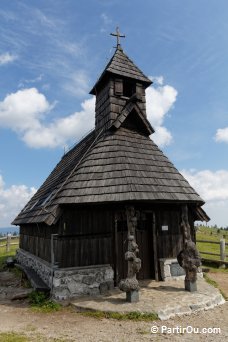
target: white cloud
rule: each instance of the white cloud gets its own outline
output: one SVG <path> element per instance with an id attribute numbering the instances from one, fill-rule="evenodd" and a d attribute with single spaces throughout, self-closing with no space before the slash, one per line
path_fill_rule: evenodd
<path id="1" fill-rule="evenodd" d="M 68 142 L 73 140 L 75 141 L 79 139 L 87 132 L 94 127 L 94 115 L 95 98 L 88 99 L 90 100 L 85 100 L 82 104 L 82 109 L 80 112 L 76 112 L 64 118 L 59 119 L 46 126 L 42 125 L 34 129 L 30 129 L 24 134 L 23 139 L 28 146 L 37 148 L 46 147 L 51 147 L 64 146 Z"/>
<path id="2" fill-rule="evenodd" d="M 209 170 L 195 171 L 197 170 L 184 170 L 180 172 L 183 174 L 183 175 L 189 182 L 192 186 L 206 202 L 204 208 L 211 219 L 210 224 L 216 224 L 223 227 L 228 226 L 228 217 L 227 213 L 228 203 L 228 170 L 219 170 L 214 172 Z"/>
<path id="3" fill-rule="evenodd" d="M 217 200 L 228 200 L 228 171 L 224 170 L 220 170 L 213 172 L 209 170 L 205 170 L 199 171 L 191 170 L 189 171 L 183 170 L 182 173 L 187 179 L 190 183 L 200 194 L 206 201 Z"/>
<path id="4" fill-rule="evenodd" d="M 228 127 L 222 129 L 218 129 L 216 133 L 215 140 L 218 142 L 224 142 L 228 143 Z"/>
<path id="5" fill-rule="evenodd" d="M 94 120 L 95 116 L 94 112 L 95 104 L 95 98 L 93 98 L 86 100 L 81 104 L 82 110 L 74 113 L 66 117 L 49 122 L 45 121 L 48 113 L 54 107 L 47 100 L 43 94 L 39 93 L 36 88 L 18 90 L 17 92 L 6 96 L 4 100 L 0 104 L 0 127 L 11 129 L 17 133 L 26 144 L 30 147 L 36 148 L 64 146 L 67 142 L 71 142 L 76 140 L 83 136 L 87 132 L 94 127 Z"/>
<path id="6" fill-rule="evenodd" d="M 4 182 L 2 177 L 0 174 L 0 227 L 6 227 L 10 226 L 11 222 L 34 194 L 36 191 L 36 189 L 32 187 L 30 188 L 24 185 L 13 185 L 8 188 L 5 188 Z"/>
<path id="7" fill-rule="evenodd" d="M 163 85 L 163 77 L 161 76 L 155 77 L 151 76 L 150 79 L 156 82 L 155 84 L 146 90 L 147 112 L 148 119 L 151 123 L 155 130 L 155 132 L 151 138 L 161 147 L 170 144 L 172 140 L 172 135 L 163 125 L 164 120 L 166 115 L 175 103 L 178 92 L 175 88 L 169 85 Z"/>
<path id="8" fill-rule="evenodd" d="M 81 102 L 82 110 L 60 119 L 56 119 L 51 122 L 48 121 L 48 112 L 53 109 L 54 105 L 49 103 L 44 94 L 40 93 L 34 86 L 33 88 L 23 89 L 11 94 L 7 95 L 4 100 L 0 103 L 0 127 L 7 128 L 15 131 L 28 146 L 34 148 L 39 148 L 63 146 L 77 140 L 94 127 L 95 107 L 95 97 Z M 176 100 L 177 92 L 174 88 L 168 85 L 158 85 L 160 86 L 147 89 L 147 111 L 148 117 L 156 131 L 152 138 L 160 146 L 168 145 L 172 140 L 172 135 L 163 125 L 164 117 L 172 107 Z M 81 95 L 84 93 L 87 82 L 85 75 L 83 74 L 76 77 L 72 76 L 72 80 L 75 80 L 75 85 L 72 84 L 72 91 L 81 91 Z M 161 76 L 157 79 L 161 83 L 163 80 Z"/>
<path id="9" fill-rule="evenodd" d="M 8 53 L 0 54 L 0 65 L 2 65 L 7 64 L 12 62 L 18 58 L 16 55 L 11 54 L 7 52 Z"/>
<path id="10" fill-rule="evenodd" d="M 52 109 L 52 106 L 48 102 L 43 94 L 39 93 L 36 88 L 31 88 L 29 89 L 24 89 L 8 95 L 5 98 L 0 104 L 0 127 L 10 128 L 17 132 L 23 132 L 32 128 L 40 127 L 40 121 L 48 111 Z"/>
<path id="11" fill-rule="evenodd" d="M 165 127 L 161 126 L 153 126 L 155 129 L 155 133 L 151 136 L 152 139 L 158 146 L 163 147 L 170 144 L 172 141 L 172 136 L 170 132 Z"/>

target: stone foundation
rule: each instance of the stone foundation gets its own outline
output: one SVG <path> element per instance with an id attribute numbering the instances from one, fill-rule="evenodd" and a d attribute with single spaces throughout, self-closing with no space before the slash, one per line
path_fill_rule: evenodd
<path id="1" fill-rule="evenodd" d="M 160 258 L 159 261 L 160 263 L 161 277 L 163 281 L 183 279 L 185 279 L 185 273 L 184 269 L 180 266 L 177 260 L 177 259 Z M 198 268 L 197 278 L 198 277 L 203 277 L 203 274 L 201 268 Z"/>
<path id="2" fill-rule="evenodd" d="M 113 288 L 114 284 L 113 280 L 114 274 L 112 267 L 109 265 L 99 265 L 82 267 L 64 268 L 58 268 L 52 271 L 51 264 L 21 249 L 18 249 L 16 257 L 18 263 L 31 268 L 35 270 L 40 277 L 52 290 L 52 295 L 54 298 L 62 300 L 84 295 L 97 295 L 102 294 Z"/>
<path id="3" fill-rule="evenodd" d="M 103 294 L 114 287 L 113 282 L 114 273 L 110 265 L 95 265 L 97 266 L 80 267 L 60 269 L 55 270 L 54 274 L 53 283 L 53 296 L 57 299 L 62 299 L 71 298 L 77 296 L 88 295 L 95 296 L 101 294 Z"/>
<path id="4" fill-rule="evenodd" d="M 33 269 L 45 283 L 46 284 L 51 288 L 51 286 L 52 272 L 50 263 L 47 262 L 22 249 L 18 249 L 16 255 L 17 262 L 23 266 L 26 266 Z"/>
<path id="5" fill-rule="evenodd" d="M 183 278 L 184 280 L 185 276 L 185 272 L 183 268 L 179 265 L 177 259 L 171 259 L 161 258 L 160 260 L 159 258 L 161 272 L 161 276 L 163 281 L 178 278 L 178 279 Z"/>

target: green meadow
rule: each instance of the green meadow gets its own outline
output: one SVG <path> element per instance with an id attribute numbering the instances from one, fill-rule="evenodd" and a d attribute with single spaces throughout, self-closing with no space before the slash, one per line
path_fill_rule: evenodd
<path id="1" fill-rule="evenodd" d="M 228 235 L 228 231 L 223 229 L 206 227 L 204 226 L 198 226 L 197 229 L 196 236 L 196 240 L 205 240 L 214 242 L 218 242 L 218 244 L 216 244 L 208 242 L 197 242 L 197 247 L 200 252 L 209 252 L 213 253 L 220 254 L 220 239 L 225 238 L 226 242 L 226 253 L 227 251 Z M 201 257 L 204 258 L 211 259 L 220 260 L 220 256 L 216 256 L 208 254 L 201 254 Z"/>

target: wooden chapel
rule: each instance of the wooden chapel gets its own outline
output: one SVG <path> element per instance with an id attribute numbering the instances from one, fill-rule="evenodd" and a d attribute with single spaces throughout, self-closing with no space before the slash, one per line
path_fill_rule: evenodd
<path id="1" fill-rule="evenodd" d="M 95 128 L 69 151 L 63 157 L 37 192 L 12 223 L 20 226 L 20 248 L 18 252 L 18 261 L 22 264 L 32 267 L 49 286 L 54 286 L 57 296 L 68 297 L 79 294 L 97 293 L 106 287 L 110 288 L 112 281 L 116 286 L 122 278 L 126 277 L 126 264 L 125 260 L 127 229 L 126 208 L 130 206 L 134 208 L 137 217 L 136 236 L 142 266 L 138 275 L 138 279 L 164 279 L 162 268 L 165 260 L 174 260 L 183 247 L 183 233 L 181 229 L 181 218 L 183 205 L 187 206 L 192 239 L 195 241 L 194 220 L 209 220 L 201 206 L 205 203 L 153 141 L 154 130 L 147 118 L 145 91 L 152 83 L 125 53 L 119 42 L 119 33 L 117 33 L 118 40 L 115 52 L 89 94 L 96 96 L 95 117 Z M 60 280 L 68 273 L 74 275 L 68 283 Z"/>

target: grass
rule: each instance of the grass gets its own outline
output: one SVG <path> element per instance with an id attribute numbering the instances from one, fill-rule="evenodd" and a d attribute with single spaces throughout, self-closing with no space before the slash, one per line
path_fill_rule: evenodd
<path id="1" fill-rule="evenodd" d="M 218 266 L 216 263 L 214 267 L 213 262 L 209 263 L 211 262 L 204 262 L 203 265 L 203 267 L 201 268 L 206 269 L 204 268 L 208 269 L 208 272 L 213 273 L 228 273 L 228 268 L 218 268 Z"/>
<path id="2" fill-rule="evenodd" d="M 146 313 L 134 312 L 124 313 L 114 312 L 94 311 L 85 311 L 87 312 L 82 312 L 80 313 L 84 316 L 91 317 L 99 319 L 103 319 L 104 318 L 109 319 L 124 320 L 143 321 L 152 321 L 157 320 L 159 319 L 156 313 Z"/>
<path id="3" fill-rule="evenodd" d="M 0 333 L 0 342 L 28 342 L 29 340 L 24 335 L 12 332 L 3 332 L 5 333 Z"/>
<path id="4" fill-rule="evenodd" d="M 13 239 L 12 238 L 13 243 L 18 243 L 18 245 L 11 245 L 10 247 L 10 251 L 8 252 L 6 252 L 6 247 L 0 247 L 0 271 L 2 270 L 6 259 L 11 256 L 11 257 L 15 256 L 17 250 L 19 245 L 19 239 L 17 238 Z M 7 241 L 5 240 L 0 240 L 0 245 L 5 243 Z"/>
<path id="5" fill-rule="evenodd" d="M 209 284 L 215 287 L 215 288 L 219 288 L 218 289 L 223 297 L 224 297 L 225 300 L 228 301 L 228 297 L 226 295 L 219 287 L 219 286 L 216 281 L 215 281 L 211 279 L 210 278 L 207 274 L 204 274 L 204 278 L 208 284 Z"/>
<path id="6" fill-rule="evenodd" d="M 219 255 L 217 256 L 208 254 L 204 254 L 204 253 L 209 252 L 217 254 L 220 254 L 220 246 L 216 244 L 205 243 L 197 242 L 197 244 L 196 244 L 199 251 L 200 252 L 205 252 L 201 254 L 201 257 L 204 258 L 212 259 L 216 260 L 220 260 L 220 256 Z"/>
<path id="7" fill-rule="evenodd" d="M 13 332 L 3 332 L 5 333 L 0 333 L 0 342 L 35 342 L 42 342 L 46 341 L 51 342 L 59 342 L 74 341 L 70 339 L 60 338 L 49 338 L 40 334 L 35 334 L 32 336 L 27 337 L 25 335 Z"/>
<path id="8" fill-rule="evenodd" d="M 223 238 L 224 235 L 227 240 L 228 238 L 228 231 L 216 228 L 212 228 L 205 226 L 201 226 L 203 225 L 199 226 L 197 231 L 197 235 L 200 234 L 203 236 L 211 237 L 213 240 L 213 237 L 219 238 L 217 239 Z"/>
<path id="9" fill-rule="evenodd" d="M 221 238 L 225 237 L 224 238 L 228 241 L 228 231 L 223 230 L 214 228 L 209 228 L 204 226 L 200 226 L 198 230 L 197 229 L 196 238 L 198 240 L 203 240 L 214 241 L 219 242 Z M 207 243 L 203 242 L 197 242 L 197 247 L 200 253 L 201 252 L 209 252 L 213 253 L 220 254 L 220 246 L 219 244 L 215 244 L 208 242 Z M 212 259 L 216 260 L 220 260 L 220 256 L 216 256 L 208 254 L 201 254 L 201 257 L 204 258 Z"/>

